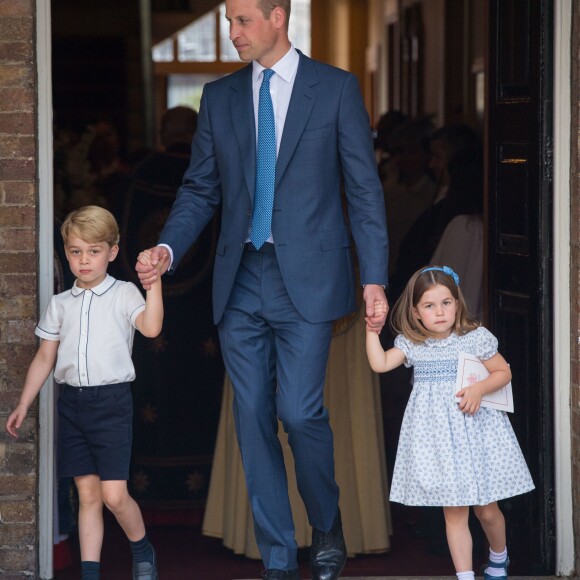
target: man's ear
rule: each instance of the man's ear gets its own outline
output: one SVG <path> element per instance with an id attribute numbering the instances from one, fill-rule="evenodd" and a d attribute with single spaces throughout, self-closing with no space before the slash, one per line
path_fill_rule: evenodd
<path id="1" fill-rule="evenodd" d="M 284 10 L 280 6 L 276 6 L 271 13 L 271 17 L 274 23 L 277 28 L 281 28 L 285 26 L 286 20 L 286 14 Z"/>

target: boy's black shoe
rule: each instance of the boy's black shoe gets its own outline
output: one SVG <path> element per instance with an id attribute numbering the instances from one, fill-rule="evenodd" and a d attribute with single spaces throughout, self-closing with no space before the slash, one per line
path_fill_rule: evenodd
<path id="1" fill-rule="evenodd" d="M 156 562 L 156 554 L 154 549 L 153 552 L 153 563 L 145 561 L 141 562 L 134 562 L 133 567 L 132 576 L 133 580 L 157 580 L 159 579 Z"/>

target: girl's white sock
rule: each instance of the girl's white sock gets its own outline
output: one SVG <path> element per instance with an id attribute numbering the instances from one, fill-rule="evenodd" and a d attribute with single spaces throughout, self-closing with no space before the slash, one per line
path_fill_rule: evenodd
<path id="1" fill-rule="evenodd" d="M 463 572 L 457 572 L 456 575 L 458 580 L 474 580 L 475 576 L 473 571 L 465 571 Z"/>
<path id="2" fill-rule="evenodd" d="M 502 564 L 507 560 L 507 546 L 502 552 L 498 553 L 490 549 L 489 552 L 489 561 L 492 562 Z M 504 568 L 486 567 L 485 573 L 493 577 L 498 577 L 507 576 L 507 570 Z"/>
<path id="3" fill-rule="evenodd" d="M 503 551 L 499 553 L 495 552 L 490 548 L 489 553 L 489 560 L 495 563 L 503 563 L 507 558 L 507 547 L 505 547 Z"/>

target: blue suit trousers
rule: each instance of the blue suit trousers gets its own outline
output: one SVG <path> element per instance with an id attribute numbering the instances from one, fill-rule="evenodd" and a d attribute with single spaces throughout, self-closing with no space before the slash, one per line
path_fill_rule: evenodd
<path id="1" fill-rule="evenodd" d="M 326 368 L 332 332 L 332 322 L 308 323 L 297 311 L 289 297 L 279 268 L 274 245 L 267 242 L 259 251 L 250 244 L 246 245 L 230 298 L 219 326 L 220 340 L 226 367 L 234 387 L 234 413 L 236 428 L 253 516 L 256 538 L 265 567 L 284 570 L 297 568 L 297 551 L 282 450 L 277 435 L 279 418 L 287 434 L 295 462 L 298 488 L 312 526 L 324 531 L 329 530 L 337 513 L 339 492 L 334 476 L 333 440 L 328 413 L 322 402 Z"/>

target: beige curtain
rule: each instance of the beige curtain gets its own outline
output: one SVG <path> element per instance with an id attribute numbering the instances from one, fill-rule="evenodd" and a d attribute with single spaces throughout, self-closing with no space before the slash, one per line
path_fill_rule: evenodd
<path id="1" fill-rule="evenodd" d="M 329 410 L 334 437 L 336 479 L 341 491 L 340 500 L 345 539 L 349 555 L 388 551 L 390 547 L 391 523 L 379 384 L 378 377 L 370 370 L 365 351 L 364 311 L 360 310 L 355 316 L 339 321 L 330 348 L 325 390 L 325 404 Z M 226 375 L 218 434 L 203 528 L 204 535 L 222 538 L 225 546 L 250 558 L 260 559 L 254 536 L 252 518 L 236 436 L 232 409 L 233 393 L 230 380 Z M 280 427 L 280 434 L 288 475 L 289 492 L 296 530 L 296 540 L 299 547 L 308 547 L 311 541 L 311 531 L 305 509 L 298 493 L 294 472 L 294 463 L 285 432 Z"/>

